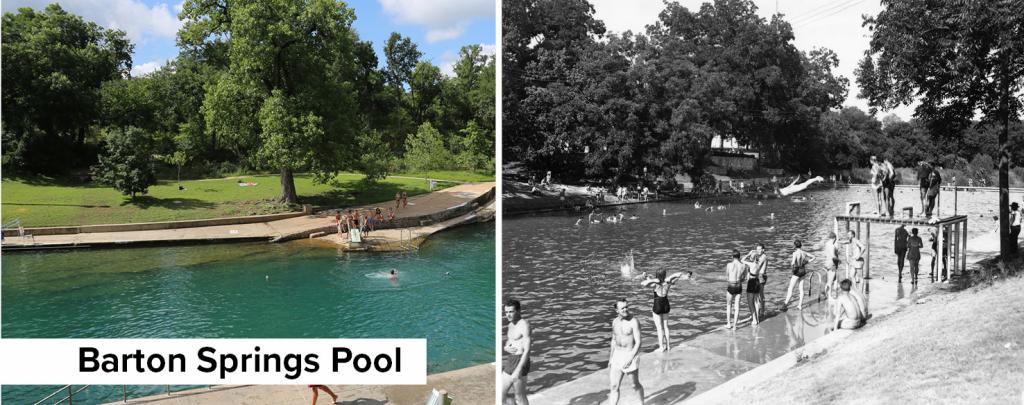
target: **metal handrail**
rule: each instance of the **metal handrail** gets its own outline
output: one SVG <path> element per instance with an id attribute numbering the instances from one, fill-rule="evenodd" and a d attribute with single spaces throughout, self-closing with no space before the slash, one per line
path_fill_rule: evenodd
<path id="1" fill-rule="evenodd" d="M 52 404 L 53 405 L 64 403 L 65 401 L 69 404 L 73 404 L 73 396 L 81 392 L 91 385 L 84 385 L 80 388 L 78 390 L 72 391 L 73 386 L 69 384 L 62 387 L 56 390 L 51 394 L 36 402 L 34 405 L 39 405 L 60 393 L 67 390 L 68 394 L 67 396 Z"/>

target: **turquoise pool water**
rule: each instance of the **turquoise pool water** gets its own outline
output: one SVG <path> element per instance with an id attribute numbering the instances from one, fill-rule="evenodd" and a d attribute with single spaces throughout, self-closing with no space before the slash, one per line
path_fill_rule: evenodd
<path id="1" fill-rule="evenodd" d="M 2 338 L 428 338 L 428 373 L 441 372 L 494 361 L 495 301 L 495 224 L 489 223 L 453 229 L 433 236 L 417 252 L 392 254 L 345 253 L 300 243 L 276 244 L 237 244 L 37 253 L 4 254 L 2 260 Z M 58 387 L 3 386 L 2 402 L 17 403 L 34 402 Z M 121 386 L 89 388 L 85 404 L 120 399 Z M 135 396 L 163 391 L 164 387 L 130 387 Z M 398 283 L 392 282 L 384 274 L 394 267 L 399 273 Z"/>

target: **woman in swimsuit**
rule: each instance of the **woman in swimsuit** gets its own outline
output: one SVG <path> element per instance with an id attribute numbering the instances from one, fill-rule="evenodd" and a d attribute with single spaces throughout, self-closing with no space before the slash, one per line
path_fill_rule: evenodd
<path id="1" fill-rule="evenodd" d="M 655 272 L 655 278 L 647 278 L 641 282 L 641 286 L 653 288 L 654 294 L 654 298 L 652 310 L 653 319 L 657 329 L 658 342 L 660 351 L 667 351 L 670 347 L 669 333 L 667 321 L 667 315 L 670 310 L 669 300 L 667 296 L 670 288 L 683 275 L 682 271 L 666 278 L 666 270 L 660 269 Z M 686 279 L 692 279 L 692 272 L 688 272 Z"/>

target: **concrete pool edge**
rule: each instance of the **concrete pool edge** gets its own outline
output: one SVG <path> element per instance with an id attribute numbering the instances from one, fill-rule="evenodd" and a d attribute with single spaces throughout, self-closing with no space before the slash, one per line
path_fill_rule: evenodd
<path id="1" fill-rule="evenodd" d="M 178 245 L 264 241 L 277 242 L 307 238 L 310 234 L 334 230 L 333 216 L 322 213 L 266 222 L 138 231 L 82 233 L 59 235 L 46 235 L 6 238 L 3 244 L 3 252 L 64 249 L 99 248 L 121 248 L 133 246 Z M 495 182 L 463 184 L 410 198 L 410 203 L 393 222 L 385 225 L 398 227 L 403 229 L 439 223 L 470 213 L 482 206 L 486 206 L 486 202 L 495 200 Z M 375 206 L 387 206 L 389 201 L 356 209 L 371 208 Z"/>
<path id="2" fill-rule="evenodd" d="M 366 386 L 344 385 L 328 385 L 339 397 L 338 403 L 364 403 L 397 404 L 425 403 L 432 389 L 445 390 L 457 403 L 491 403 L 495 397 L 495 363 L 483 363 L 459 369 L 428 375 L 426 385 L 372 385 Z M 238 403 L 257 404 L 310 403 L 312 399 L 311 391 L 306 385 L 248 385 L 246 386 L 216 386 L 212 388 L 201 388 L 131 399 L 125 402 L 119 401 L 109 404 L 139 404 L 150 403 L 167 405 Z M 318 403 L 329 403 L 330 397 L 321 391 Z"/>
<path id="3" fill-rule="evenodd" d="M 673 403 L 687 401 L 695 403 L 719 403 L 734 402 L 732 392 L 770 379 L 810 358 L 823 354 L 854 332 L 846 331 L 831 332 L 818 337 L 809 337 L 801 345 L 756 363 L 740 359 L 737 353 L 757 351 L 749 340 L 743 340 L 743 334 L 752 329 L 743 324 L 739 331 L 721 330 L 710 331 L 676 345 L 667 353 L 642 353 L 640 359 L 640 381 L 645 390 L 645 401 L 653 403 Z M 608 391 L 607 367 L 595 371 L 580 373 L 572 380 L 541 390 L 530 395 L 531 402 L 551 404 L 597 403 L 606 398 Z M 925 281 L 916 293 L 872 309 L 873 319 L 867 323 L 870 327 L 883 324 L 888 317 L 951 285 L 942 283 L 929 284 Z M 981 262 L 998 255 L 998 234 L 990 233 L 971 239 L 967 272 L 977 270 Z M 781 322 L 788 322 L 791 315 L 821 311 L 824 304 L 811 302 L 800 311 L 781 312 L 763 322 L 770 328 L 777 328 Z M 621 396 L 624 401 L 637 400 L 630 383 L 624 380 L 621 386 Z M 872 283 L 872 291 L 886 284 L 897 285 L 891 281 L 881 279 Z M 651 336 L 646 334 L 645 339 L 649 348 Z M 807 330 L 806 334 L 811 335 L 815 331 Z"/>

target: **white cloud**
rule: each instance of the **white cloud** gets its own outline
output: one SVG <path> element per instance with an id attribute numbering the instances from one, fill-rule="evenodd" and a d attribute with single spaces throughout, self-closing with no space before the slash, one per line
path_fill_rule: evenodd
<path id="1" fill-rule="evenodd" d="M 144 63 L 140 65 L 133 65 L 130 73 L 132 77 L 137 77 L 153 72 L 157 70 L 166 64 L 166 60 L 157 60 Z"/>
<path id="2" fill-rule="evenodd" d="M 431 43 L 441 41 L 457 38 L 465 31 L 465 24 L 457 24 L 449 28 L 431 29 L 427 31 L 427 41 Z"/>
<path id="3" fill-rule="evenodd" d="M 480 44 L 481 48 L 481 52 L 486 55 L 490 55 L 492 56 L 496 54 L 496 45 L 494 44 Z"/>
<path id="4" fill-rule="evenodd" d="M 495 17 L 495 3 L 490 0 L 438 0 L 432 1 L 410 0 L 378 0 L 384 11 L 400 23 L 419 25 L 427 29 L 427 42 L 435 42 L 456 38 L 464 32 L 470 20 L 477 17 L 490 18 Z"/>
<path id="5" fill-rule="evenodd" d="M 454 66 L 460 57 L 458 51 L 448 50 L 441 55 L 441 61 L 438 66 L 442 74 L 448 77 L 455 77 Z M 496 47 L 494 44 L 479 44 L 482 54 L 491 56 L 495 55 Z"/>
<path id="6" fill-rule="evenodd" d="M 182 26 L 182 22 L 178 20 L 176 10 L 180 7 L 181 3 L 172 6 L 165 3 L 148 6 L 139 0 L 78 0 L 70 2 L 60 2 L 62 8 L 69 12 L 82 16 L 85 20 L 95 22 L 104 27 L 124 30 L 131 41 L 138 44 L 148 36 L 168 38 L 175 38 L 178 29 Z M 38 10 L 43 9 L 54 0 L 9 0 L 3 2 L 2 8 L 4 12 L 16 12 L 17 8 L 28 7 Z"/>
<path id="7" fill-rule="evenodd" d="M 767 19 L 777 11 L 783 13 L 794 29 L 794 44 L 799 50 L 808 51 L 814 48 L 828 48 L 836 52 L 840 62 L 835 72 L 851 81 L 845 105 L 854 106 L 866 111 L 868 107 L 866 100 L 857 97 L 859 90 L 853 73 L 868 46 L 870 34 L 862 24 L 862 15 L 876 15 L 882 9 L 878 2 L 854 2 L 837 0 L 823 1 L 794 1 L 754 0 L 759 15 Z M 646 26 L 657 21 L 658 15 L 665 7 L 661 0 L 590 0 L 595 9 L 595 17 L 604 22 L 608 31 L 620 33 L 629 30 L 637 33 L 646 32 Z M 913 106 L 895 108 L 892 112 L 904 120 L 909 120 L 913 113 Z M 697 0 L 679 0 L 680 4 L 693 12 L 697 11 L 705 1 Z"/>

